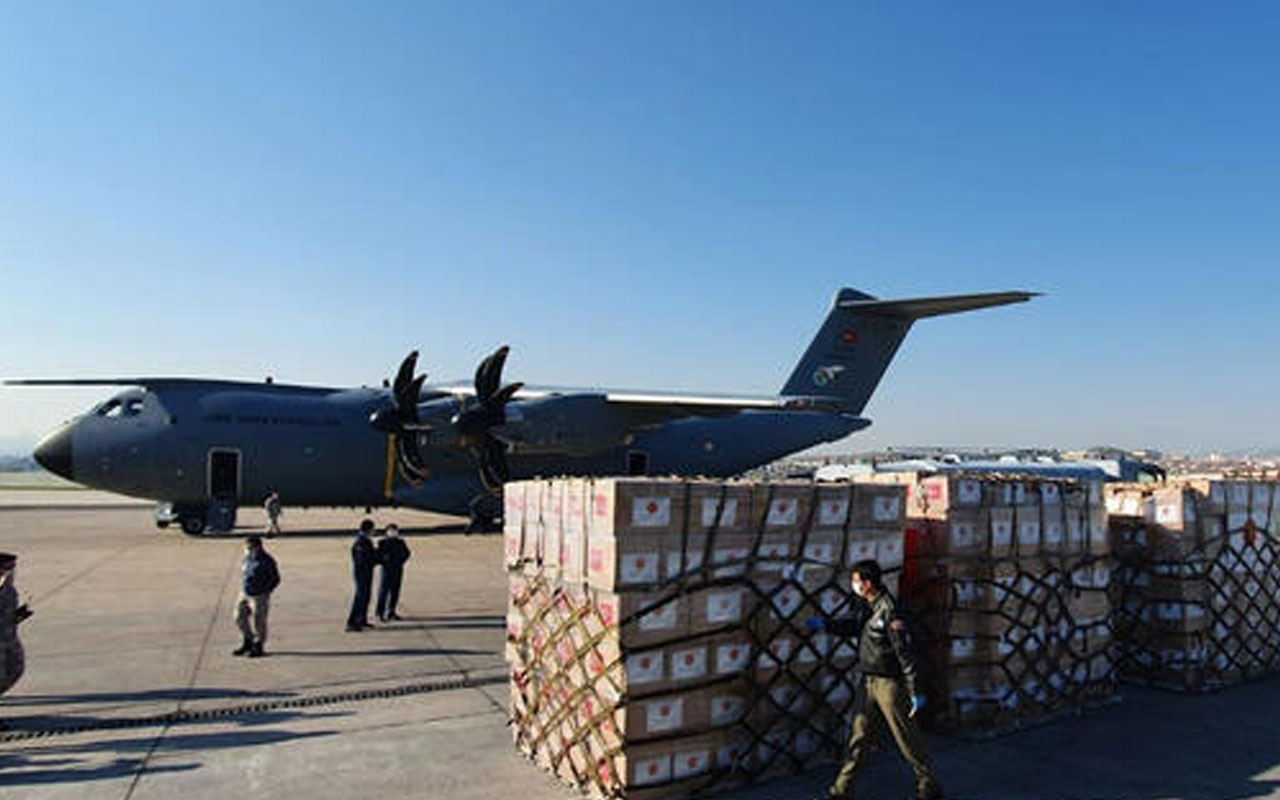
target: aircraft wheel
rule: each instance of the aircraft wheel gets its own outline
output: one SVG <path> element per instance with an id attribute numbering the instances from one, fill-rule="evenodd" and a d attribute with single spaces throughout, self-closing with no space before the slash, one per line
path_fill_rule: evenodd
<path id="1" fill-rule="evenodd" d="M 197 516 L 183 516 L 180 521 L 182 529 L 187 535 L 198 535 L 203 533 L 205 529 L 205 521 L 203 517 Z"/>
<path id="2" fill-rule="evenodd" d="M 168 520 L 160 520 L 155 523 L 158 528 L 163 530 L 168 528 L 170 523 Z"/>

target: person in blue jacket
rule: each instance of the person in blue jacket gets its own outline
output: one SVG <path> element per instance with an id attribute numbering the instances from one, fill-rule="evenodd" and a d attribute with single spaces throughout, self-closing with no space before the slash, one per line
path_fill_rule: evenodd
<path id="1" fill-rule="evenodd" d="M 241 591 L 236 607 L 235 620 L 243 638 L 240 647 L 232 651 L 232 655 L 256 658 L 264 655 L 264 647 L 267 636 L 271 594 L 279 584 L 280 578 L 276 560 L 263 548 L 261 536 L 251 535 L 245 539 L 245 553 L 242 562 L 242 582 Z"/>

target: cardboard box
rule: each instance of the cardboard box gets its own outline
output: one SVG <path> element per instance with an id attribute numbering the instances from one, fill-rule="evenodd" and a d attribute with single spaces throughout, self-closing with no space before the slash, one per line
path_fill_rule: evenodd
<path id="1" fill-rule="evenodd" d="M 524 562 L 536 564 L 540 570 L 542 556 L 542 545 L 544 536 L 542 515 L 544 498 L 548 490 L 548 481 L 536 480 L 526 482 L 524 534 L 521 557 Z"/>
<path id="2" fill-rule="evenodd" d="M 687 635 L 690 629 L 688 600 L 673 592 L 656 592 L 652 593 L 632 592 L 619 594 L 595 590 L 594 597 L 597 610 L 606 626 L 618 629 L 616 633 L 625 647 L 632 648 L 659 645 Z"/>
<path id="3" fill-rule="evenodd" d="M 743 632 L 719 635 L 708 640 L 709 669 L 713 678 L 722 678 L 728 676 L 750 676 L 754 653 L 750 638 Z"/>
<path id="4" fill-rule="evenodd" d="M 1183 485 L 1154 490 L 1151 494 L 1144 510 L 1144 517 L 1147 522 L 1158 526 L 1170 532 L 1194 532 L 1197 520 L 1197 498 L 1195 493 Z"/>
<path id="5" fill-rule="evenodd" d="M 690 615 L 689 620 L 689 633 L 700 633 L 721 629 L 730 626 L 742 626 L 753 612 L 756 600 L 756 594 L 743 586 L 714 586 L 696 590 L 686 595 Z"/>
<path id="6" fill-rule="evenodd" d="M 512 482 L 503 488 L 503 500 L 504 564 L 509 569 L 515 568 L 521 563 L 523 547 L 525 514 L 525 502 L 526 482 Z"/>
<path id="7" fill-rule="evenodd" d="M 990 519 L 988 510 L 977 508 L 959 508 L 951 511 L 947 518 L 938 522 L 941 532 L 937 539 L 938 552 L 954 556 L 983 556 L 990 553 Z"/>
<path id="8" fill-rule="evenodd" d="M 855 484 L 853 488 L 853 525 L 860 528 L 901 528 L 906 518 L 906 488 L 899 485 Z"/>
<path id="9" fill-rule="evenodd" d="M 876 542 L 876 559 L 883 571 L 902 567 L 904 563 L 905 553 L 904 533 L 902 529 L 886 530 Z"/>
<path id="10" fill-rule="evenodd" d="M 791 481 L 753 484 L 753 508 L 765 534 L 795 534 L 809 524 L 811 507 L 816 494 L 815 483 Z"/>
<path id="11" fill-rule="evenodd" d="M 711 571 L 712 579 L 745 577 L 751 568 L 756 554 L 756 536 L 740 534 L 725 534 L 714 537 L 711 549 L 711 563 L 715 568 Z"/>
<path id="12" fill-rule="evenodd" d="M 748 483 L 716 482 L 693 482 L 690 487 L 689 533 L 701 536 L 723 533 L 747 534 L 755 531 L 756 523 L 753 517 L 752 498 L 752 485 Z"/>
<path id="13" fill-rule="evenodd" d="M 1041 518 L 1040 505 L 1020 505 L 1014 507 L 1014 529 L 1016 538 L 1015 545 L 1016 552 L 1019 558 L 1036 557 L 1041 553 Z"/>
<path id="14" fill-rule="evenodd" d="M 830 531 L 813 531 L 809 536 L 803 547 L 796 575 L 797 580 L 805 587 L 810 590 L 816 589 L 838 578 L 838 573 L 842 533 Z"/>
<path id="15" fill-rule="evenodd" d="M 812 529 L 834 532 L 841 532 L 849 526 L 856 485 L 846 484 L 820 484 L 817 488 L 817 506 L 813 515 Z"/>
<path id="16" fill-rule="evenodd" d="M 587 553 L 587 582 L 591 587 L 610 592 L 628 589 L 639 589 L 653 587 L 660 583 L 661 577 L 669 542 L 668 536 L 661 534 L 632 534 L 622 537 L 589 537 Z"/>
<path id="17" fill-rule="evenodd" d="M 984 498 L 983 482 L 978 479 L 953 475 L 937 475 L 920 480 L 911 494 L 911 507 L 908 511 L 908 516 L 916 516 L 935 519 L 945 519 L 951 511 L 961 508 L 976 508 L 982 506 Z"/>
<path id="18" fill-rule="evenodd" d="M 560 575 L 560 560 L 562 545 L 564 498 L 564 482 L 560 480 L 551 480 L 546 482 L 542 500 L 542 541 L 540 549 L 543 576 L 550 580 L 557 580 Z"/>
<path id="19" fill-rule="evenodd" d="M 586 480 L 577 478 L 564 481 L 564 492 L 559 564 L 562 579 L 568 582 L 580 583 L 587 580 L 587 569 L 586 565 L 587 553 L 587 501 L 589 484 Z"/>
<path id="20" fill-rule="evenodd" d="M 682 580 L 695 583 L 702 578 L 700 573 L 708 552 L 708 537 L 702 534 L 692 535 L 682 537 L 672 537 L 676 540 L 670 543 L 666 551 L 664 577 L 667 582 Z"/>
<path id="21" fill-rule="evenodd" d="M 623 706 L 622 727 L 626 745 L 685 732 L 693 732 L 707 727 L 710 713 L 708 696 L 704 692 L 684 691 L 632 700 Z"/>
<path id="22" fill-rule="evenodd" d="M 594 547 L 596 541 L 628 538 L 634 535 L 659 534 L 663 535 L 678 534 L 686 523 L 686 483 L 678 480 L 639 478 L 605 478 L 592 481 L 588 517 L 588 538 Z"/>
<path id="23" fill-rule="evenodd" d="M 993 507 L 987 510 L 989 529 L 990 554 L 994 557 L 1007 557 L 1015 553 L 1015 513 L 1013 507 Z"/>

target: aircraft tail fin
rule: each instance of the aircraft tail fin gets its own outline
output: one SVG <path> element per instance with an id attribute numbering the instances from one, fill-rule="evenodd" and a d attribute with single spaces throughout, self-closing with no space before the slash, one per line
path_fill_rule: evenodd
<path id="1" fill-rule="evenodd" d="M 842 288 L 837 292 L 831 309 L 824 323 L 782 389 L 782 396 L 820 396 L 839 399 L 843 407 L 855 415 L 863 410 L 914 321 L 921 318 L 956 313 L 1029 300 L 1038 293 L 1018 291 L 891 300 L 880 300 L 854 289 Z"/>

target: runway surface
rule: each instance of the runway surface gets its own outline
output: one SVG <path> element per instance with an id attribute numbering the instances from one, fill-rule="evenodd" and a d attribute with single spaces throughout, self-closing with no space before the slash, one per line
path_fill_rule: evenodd
<path id="1" fill-rule="evenodd" d="M 0 491 L 0 548 L 21 554 L 17 586 L 36 614 L 20 628 L 27 653 L 27 674 L 0 702 L 0 798 L 280 797 L 339 798 L 579 798 L 521 757 L 510 744 L 503 659 L 505 592 L 500 536 L 464 536 L 460 519 L 405 511 L 374 513 L 379 526 L 394 520 L 404 526 L 414 555 L 407 567 L 401 612 L 406 620 L 357 634 L 342 631 L 351 590 L 348 548 L 359 510 L 286 510 L 284 535 L 267 541 L 284 577 L 273 599 L 268 657 L 252 661 L 230 655 L 240 638 L 232 622 L 243 536 L 262 523 L 260 511 L 247 510 L 235 535 L 194 538 L 153 527 L 148 507 L 57 492 L 44 503 Z M 1274 678 L 1205 697 L 1126 688 L 1121 702 L 1040 728 L 991 741 L 934 738 L 937 765 L 950 795 L 959 798 L 1103 798 L 1110 800 L 1280 797 L 1280 682 Z M 896 755 L 883 752 L 866 777 L 861 798 L 885 800 L 910 794 L 909 774 Z M 832 774 L 820 772 L 773 781 L 721 797 L 797 799 L 820 793 Z"/>

